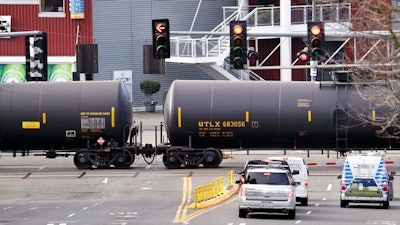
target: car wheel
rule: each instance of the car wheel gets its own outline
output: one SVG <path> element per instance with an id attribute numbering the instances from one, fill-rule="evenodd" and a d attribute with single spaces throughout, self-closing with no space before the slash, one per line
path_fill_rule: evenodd
<path id="1" fill-rule="evenodd" d="M 246 218 L 247 214 L 247 212 L 243 209 L 239 209 L 239 217 L 242 218 Z"/>
<path id="2" fill-rule="evenodd" d="M 291 219 L 295 219 L 296 214 L 296 210 L 294 208 L 293 210 L 289 210 L 288 214 L 288 218 Z"/>
<path id="3" fill-rule="evenodd" d="M 302 199 L 301 199 L 300 203 L 301 201 L 301 205 L 306 206 L 308 206 L 308 198 L 304 198 Z"/>
<path id="4" fill-rule="evenodd" d="M 340 200 L 340 207 L 342 208 L 346 208 L 348 206 L 348 202 L 344 200 Z"/>
<path id="5" fill-rule="evenodd" d="M 386 200 L 388 201 L 383 202 L 383 204 L 382 208 L 385 209 L 389 209 L 389 199 Z"/>

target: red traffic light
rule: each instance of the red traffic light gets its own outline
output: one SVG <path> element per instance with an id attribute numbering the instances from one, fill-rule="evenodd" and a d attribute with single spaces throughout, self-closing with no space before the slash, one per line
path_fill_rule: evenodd
<path id="1" fill-rule="evenodd" d="M 324 50 L 323 50 L 325 43 L 324 45 L 325 40 L 324 27 L 324 23 L 322 22 L 308 22 L 307 25 L 307 45 L 309 50 L 309 54 L 310 60 L 316 61 L 315 60 L 319 61 L 323 60 Z"/>
<path id="2" fill-rule="evenodd" d="M 322 34 L 322 28 L 320 26 L 316 25 L 315 25 L 311 27 L 310 31 L 311 35 L 316 36 L 318 36 Z"/>
<path id="3" fill-rule="evenodd" d="M 166 28 L 166 24 L 164 23 L 159 23 L 155 25 L 155 29 L 154 27 L 156 33 L 161 34 L 165 32 L 167 27 Z"/>
<path id="4" fill-rule="evenodd" d="M 243 28 L 241 25 L 237 24 L 238 25 L 234 25 L 232 29 L 232 33 L 235 35 L 239 35 L 242 34 L 244 29 Z"/>
<path id="5" fill-rule="evenodd" d="M 309 56 L 307 52 L 302 51 L 298 53 L 297 56 L 298 59 L 303 62 L 307 62 L 309 60 Z"/>
<path id="6" fill-rule="evenodd" d="M 249 51 L 248 56 L 247 56 L 250 62 L 254 62 L 258 60 L 259 56 L 257 52 L 255 51 Z"/>
<path id="7" fill-rule="evenodd" d="M 244 69 L 244 65 L 248 64 L 247 63 L 247 34 L 246 25 L 247 25 L 246 21 L 231 21 L 230 24 L 230 64 L 233 65 L 234 69 Z"/>
<path id="8" fill-rule="evenodd" d="M 170 58 L 170 46 L 169 25 L 169 20 L 167 19 L 155 19 L 157 20 L 152 20 L 153 42 L 153 54 L 154 58 Z"/>

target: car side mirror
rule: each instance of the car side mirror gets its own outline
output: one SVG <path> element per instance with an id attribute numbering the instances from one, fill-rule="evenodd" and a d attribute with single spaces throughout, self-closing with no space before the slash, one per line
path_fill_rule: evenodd
<path id="1" fill-rule="evenodd" d="M 342 179 L 342 175 L 340 175 L 336 178 L 338 179 Z"/>
<path id="2" fill-rule="evenodd" d="M 235 169 L 234 173 L 235 171 L 235 174 L 243 174 L 244 171 L 241 169 Z"/>

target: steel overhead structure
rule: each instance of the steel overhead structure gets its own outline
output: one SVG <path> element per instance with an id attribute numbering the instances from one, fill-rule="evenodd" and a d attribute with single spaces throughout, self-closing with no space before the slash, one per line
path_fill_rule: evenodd
<path id="1" fill-rule="evenodd" d="M 392 36 L 390 31 L 366 31 L 362 32 L 358 31 L 352 31 L 350 32 L 333 32 L 325 33 L 325 37 L 342 38 L 388 38 Z M 307 32 L 288 32 L 290 33 L 282 32 L 271 33 L 269 32 L 252 32 L 251 29 L 247 33 L 248 38 L 249 37 L 303 37 L 307 37 Z M 185 36 L 202 36 L 206 35 L 221 36 L 229 36 L 229 32 L 192 31 L 170 31 L 170 34 L 180 36 L 178 35 Z M 394 30 L 393 33 L 398 34 L 400 30 Z"/>
<path id="2" fill-rule="evenodd" d="M 43 32 L 41 31 L 27 31 L 23 32 L 10 32 L 0 33 L 0 37 L 11 37 L 28 36 L 39 36 L 43 34 Z"/>
<path id="3" fill-rule="evenodd" d="M 345 44 L 350 42 L 350 40 L 355 39 L 360 39 L 364 38 L 377 39 L 377 43 L 381 42 L 382 40 L 392 38 L 394 33 L 397 36 L 395 37 L 400 39 L 400 30 L 395 30 L 391 32 L 389 31 L 382 30 L 378 31 L 361 31 L 339 32 L 326 32 L 324 37 L 331 38 L 337 38 L 346 39 L 340 47 L 330 55 L 330 56 L 323 64 L 305 65 L 294 65 L 297 61 L 297 60 L 293 62 L 291 66 L 284 66 L 278 65 L 274 66 L 264 65 L 269 58 L 273 53 L 279 49 L 280 44 L 269 54 L 263 59 L 260 59 L 256 66 L 249 66 L 248 69 L 253 70 L 260 70 L 283 69 L 297 69 L 320 68 L 340 68 L 345 67 L 349 68 L 358 67 L 366 67 L 368 65 L 366 64 L 361 63 L 366 56 L 365 55 L 359 60 L 347 64 L 337 63 L 327 64 L 332 62 L 334 56 L 339 53 L 340 49 L 344 48 Z M 247 33 L 248 38 L 254 38 L 265 39 L 273 37 L 279 38 L 280 37 L 294 37 L 303 38 L 307 37 L 307 32 L 275 32 L 277 33 L 264 32 L 259 30 L 255 31 L 256 30 L 249 29 Z M 220 32 L 198 31 L 171 31 L 171 34 L 175 36 L 183 36 L 191 38 L 200 37 L 205 35 L 216 36 L 229 36 L 229 32 Z M 371 52 L 370 51 L 377 46 L 373 45 L 367 52 Z M 375 66 L 369 64 L 368 66 Z M 379 66 L 383 66 L 382 64 Z"/>

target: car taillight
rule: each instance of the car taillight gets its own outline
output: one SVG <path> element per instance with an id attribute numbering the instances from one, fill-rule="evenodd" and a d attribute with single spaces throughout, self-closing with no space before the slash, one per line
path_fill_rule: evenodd
<path id="1" fill-rule="evenodd" d="M 305 187 L 308 187 L 308 180 L 305 180 L 304 185 L 305 183 Z"/>
<path id="2" fill-rule="evenodd" d="M 345 182 L 343 179 L 341 182 L 341 190 L 344 191 L 345 189 Z"/>
<path id="3" fill-rule="evenodd" d="M 383 185 L 383 190 L 384 192 L 388 191 L 388 186 L 386 180 Z"/>
<path id="4" fill-rule="evenodd" d="M 239 187 L 241 187 L 245 181 L 244 177 L 240 177 L 239 179 L 240 183 L 239 182 Z"/>
<path id="5" fill-rule="evenodd" d="M 290 190 L 288 196 L 289 198 L 293 198 L 294 196 L 294 190 L 292 190 L 294 189 Z"/>
<path id="6" fill-rule="evenodd" d="M 242 196 L 246 196 L 246 188 L 242 186 L 240 190 L 241 197 Z"/>

